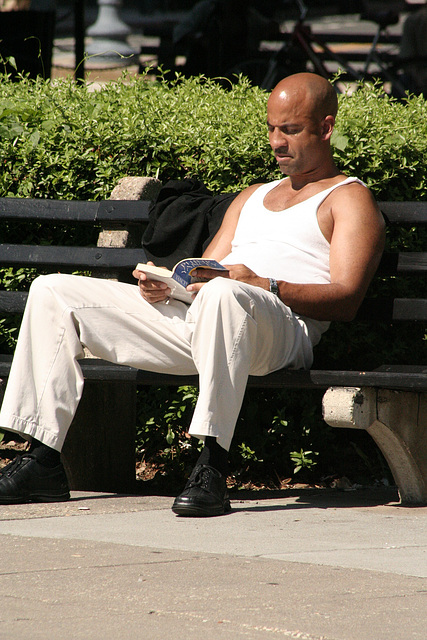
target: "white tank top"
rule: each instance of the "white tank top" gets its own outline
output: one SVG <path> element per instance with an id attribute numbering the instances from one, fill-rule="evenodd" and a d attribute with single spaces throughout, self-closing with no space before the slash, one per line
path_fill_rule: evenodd
<path id="1" fill-rule="evenodd" d="M 330 245 L 323 235 L 318 224 L 317 213 L 319 206 L 334 189 L 348 183 L 361 181 L 356 178 L 349 177 L 327 189 L 320 192 L 302 202 L 281 211 L 271 211 L 263 205 L 266 194 L 287 178 L 260 186 L 249 198 L 242 208 L 232 245 L 231 253 L 222 260 L 222 264 L 244 264 L 262 277 L 270 277 L 295 283 L 330 283 L 329 256 Z"/>
<path id="2" fill-rule="evenodd" d="M 330 283 L 329 253 L 330 245 L 320 230 L 317 215 L 318 207 L 333 190 L 345 184 L 356 182 L 363 184 L 358 178 L 348 177 L 342 181 L 316 194 L 302 202 L 281 211 L 271 211 L 264 206 L 264 199 L 267 193 L 288 177 L 261 186 L 250 196 L 242 208 L 232 245 L 231 253 L 222 260 L 222 264 L 244 264 L 261 277 L 269 277 L 294 283 L 305 284 Z M 328 327 L 330 323 L 311 320 L 304 318 L 304 322 L 309 325 L 309 333 L 313 345 L 317 343 L 321 335 Z"/>

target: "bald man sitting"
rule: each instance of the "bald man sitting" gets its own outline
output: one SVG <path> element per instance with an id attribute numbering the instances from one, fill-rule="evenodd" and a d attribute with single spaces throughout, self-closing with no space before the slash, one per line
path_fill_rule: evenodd
<path id="1" fill-rule="evenodd" d="M 384 221 L 371 194 L 358 178 L 344 176 L 333 163 L 330 145 L 337 109 L 337 98 L 331 83 L 316 74 L 304 73 L 285 78 L 272 90 L 267 107 L 267 124 L 270 145 L 284 177 L 267 184 L 257 184 L 246 189 L 233 200 L 218 232 L 204 254 L 227 266 L 226 277 L 216 272 L 208 282 L 188 285 L 194 299 L 191 305 L 169 298 L 170 290 L 161 282 L 147 280 L 143 273 L 134 271 L 138 286 L 91 278 L 57 274 L 37 278 L 31 287 L 0 417 L 0 427 L 18 432 L 32 442 L 29 450 L 3 470 L 0 479 L 0 503 L 68 500 L 68 483 L 60 460 L 60 451 L 81 396 L 84 382 L 79 362 L 85 345 L 94 355 L 109 361 L 155 372 L 199 375 L 200 389 L 189 433 L 206 444 L 182 493 L 174 500 L 172 511 L 181 516 L 216 516 L 231 510 L 226 485 L 229 450 L 249 375 L 262 376 L 281 368 L 310 368 L 315 347 L 331 321 L 353 319 L 379 262 L 384 242 Z"/>

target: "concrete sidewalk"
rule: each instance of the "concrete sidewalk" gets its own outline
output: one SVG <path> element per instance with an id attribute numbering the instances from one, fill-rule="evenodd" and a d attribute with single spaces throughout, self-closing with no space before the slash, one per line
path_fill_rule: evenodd
<path id="1" fill-rule="evenodd" d="M 231 515 L 207 519 L 179 519 L 170 510 L 173 498 L 160 496 L 128 496 L 74 492 L 69 503 L 0 506 L 0 533 L 1 549 L 0 590 L 3 604 L 0 615 L 0 638 L 43 640 L 111 640 L 119 637 L 158 640 L 211 640 L 279 637 L 312 640 L 403 640 L 427 638 L 427 507 L 410 509 L 398 506 L 394 490 L 364 490 L 346 493 L 329 490 L 291 490 L 273 493 L 237 494 Z"/>

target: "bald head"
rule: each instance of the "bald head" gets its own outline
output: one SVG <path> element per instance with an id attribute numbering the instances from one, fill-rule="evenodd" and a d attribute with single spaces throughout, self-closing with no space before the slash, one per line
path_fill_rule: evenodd
<path id="1" fill-rule="evenodd" d="M 307 176 L 329 176 L 337 175 L 338 171 L 334 163 L 330 144 L 335 122 L 335 116 L 337 112 L 337 97 L 331 84 L 324 78 L 312 73 L 301 73 L 285 77 L 273 90 L 267 103 L 267 121 L 270 146 L 283 173 L 295 181 L 303 176 L 305 181 Z"/>
<path id="2" fill-rule="evenodd" d="M 330 82 L 318 74 L 304 72 L 288 76 L 278 83 L 271 93 L 269 101 L 290 101 L 306 110 L 307 114 L 316 120 L 320 120 L 331 114 L 335 119 L 338 108 L 338 102 L 336 93 Z"/>

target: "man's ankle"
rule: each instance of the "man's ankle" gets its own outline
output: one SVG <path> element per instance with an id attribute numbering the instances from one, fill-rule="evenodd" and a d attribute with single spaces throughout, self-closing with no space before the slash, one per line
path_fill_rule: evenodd
<path id="1" fill-rule="evenodd" d="M 211 466 L 220 472 L 223 476 L 227 477 L 229 472 L 228 465 L 228 451 L 221 447 L 218 443 L 216 438 L 208 435 L 205 440 L 205 445 L 196 464 L 203 464 Z"/>
<path id="2" fill-rule="evenodd" d="M 29 453 L 33 455 L 41 465 L 47 467 L 52 468 L 57 466 L 61 463 L 60 456 L 60 452 L 33 438 L 29 451 Z"/>

